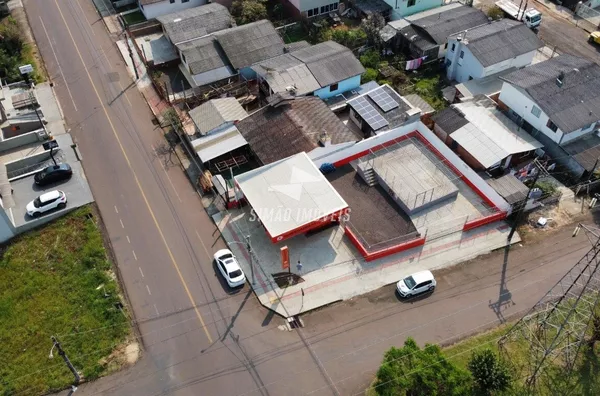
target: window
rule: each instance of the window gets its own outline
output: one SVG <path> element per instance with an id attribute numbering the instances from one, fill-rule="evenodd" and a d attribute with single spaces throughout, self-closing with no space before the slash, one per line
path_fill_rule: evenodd
<path id="1" fill-rule="evenodd" d="M 444 49 L 447 49 L 448 45 L 447 41 L 444 46 Z"/>
<path id="2" fill-rule="evenodd" d="M 453 43 L 451 49 L 453 51 L 455 51 L 456 45 L 456 43 Z"/>
<path id="3" fill-rule="evenodd" d="M 330 9 L 333 10 L 337 10 L 338 8 L 338 4 L 337 2 L 332 4 L 331 3 Z"/>
<path id="4" fill-rule="evenodd" d="M 330 85 L 330 92 L 337 91 L 338 89 L 338 85 L 337 83 L 335 84 Z"/>
<path id="5" fill-rule="evenodd" d="M 464 51 L 461 50 L 460 52 L 460 56 L 459 54 L 460 59 L 463 59 L 464 57 Z"/>
<path id="6" fill-rule="evenodd" d="M 181 0 L 183 4 L 184 3 L 189 2 L 189 0 Z"/>
<path id="7" fill-rule="evenodd" d="M 416 0 L 408 0 L 408 2 L 407 7 L 411 7 L 415 5 L 416 4 Z"/>
<path id="8" fill-rule="evenodd" d="M 329 5 L 325 5 L 327 6 L 323 6 L 325 7 L 325 11 L 326 13 L 329 12 Z"/>
<path id="9" fill-rule="evenodd" d="M 308 17 L 312 17 L 313 15 L 313 11 L 312 9 L 307 11 L 307 15 Z"/>
<path id="10" fill-rule="evenodd" d="M 171 4 L 175 3 L 175 0 L 170 0 L 170 4 Z"/>
<path id="11" fill-rule="evenodd" d="M 468 80 L 471 81 L 469 80 L 473 80 L 473 77 L 469 75 L 469 76 Z"/>
<path id="12" fill-rule="evenodd" d="M 325 6 L 321 6 L 321 14 L 325 13 Z"/>
<path id="13" fill-rule="evenodd" d="M 551 120 L 548 120 L 547 124 L 546 125 L 548 128 L 554 132 L 557 132 L 558 128 Z"/>
<path id="14" fill-rule="evenodd" d="M 319 10 L 318 8 L 314 8 L 313 11 L 313 15 L 316 16 L 319 14 Z"/>
<path id="15" fill-rule="evenodd" d="M 534 105 L 531 110 L 531 112 L 535 117 L 539 118 L 541 114 L 541 109 Z"/>

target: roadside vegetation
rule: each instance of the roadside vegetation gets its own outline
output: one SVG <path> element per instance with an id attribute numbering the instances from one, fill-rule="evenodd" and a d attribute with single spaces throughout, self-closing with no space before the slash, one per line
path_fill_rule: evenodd
<path id="1" fill-rule="evenodd" d="M 84 380 L 91 380 L 119 369 L 126 361 L 125 351 L 128 338 L 132 334 L 127 313 L 121 303 L 120 291 L 103 243 L 103 239 L 90 205 L 79 209 L 42 228 L 16 238 L 0 251 L 0 344 L 0 394 L 44 394 L 62 389 L 73 383 L 74 377 L 55 350 L 53 360 L 49 359 L 49 353 L 52 346 L 51 335 L 57 336 L 67 355 Z"/>
<path id="2" fill-rule="evenodd" d="M 371 386 L 366 392 L 366 396 L 448 395 L 467 396 L 482 396 L 497 395 L 524 396 L 529 394 L 524 385 L 525 374 L 517 371 L 516 367 L 526 367 L 529 350 L 526 342 L 510 342 L 507 350 L 510 360 L 504 359 L 499 352 L 498 341 L 511 328 L 512 324 L 508 324 L 475 336 L 443 349 L 436 345 L 427 344 L 421 349 L 410 337 L 401 348 L 393 347 L 385 353 L 383 361 Z M 576 395 L 598 395 L 600 391 L 600 362 L 598 358 L 599 350 L 593 341 L 599 334 L 590 334 L 590 342 L 582 347 L 579 358 L 579 362 L 570 381 L 566 377 L 566 372 L 557 366 L 548 368 L 552 374 L 552 384 L 551 388 L 544 384 L 537 390 L 539 395 L 571 394 Z"/>
<path id="3" fill-rule="evenodd" d="M 146 19 L 143 13 L 139 10 L 125 14 L 122 15 L 123 20 L 127 26 L 129 26 L 137 24 L 146 21 Z"/>
<path id="4" fill-rule="evenodd" d="M 34 47 L 30 44 L 25 43 L 21 34 L 19 25 L 13 17 L 9 16 L 0 21 L 0 55 L 0 78 L 6 82 L 11 83 L 23 80 L 23 76 L 19 72 L 19 66 L 30 64 L 34 67 L 34 72 L 31 76 L 36 82 L 40 82 L 44 80 L 38 70 L 38 66 L 34 56 Z"/>

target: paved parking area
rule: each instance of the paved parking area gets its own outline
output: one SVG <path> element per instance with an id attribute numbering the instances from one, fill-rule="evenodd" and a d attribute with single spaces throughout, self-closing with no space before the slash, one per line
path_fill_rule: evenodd
<path id="1" fill-rule="evenodd" d="M 42 187 L 35 186 L 33 174 L 10 183 L 13 190 L 13 197 L 16 203 L 14 207 L 8 210 L 9 216 L 17 228 L 22 227 L 31 228 L 44 223 L 75 208 L 85 205 L 94 201 L 90 188 L 87 181 L 81 164 L 77 159 L 73 150 L 70 146 L 73 143 L 69 134 L 65 134 L 58 137 L 59 143 L 64 153 L 64 161 L 70 164 L 73 171 L 73 175 L 70 180 L 57 183 Z M 40 195 L 56 189 L 64 191 L 67 197 L 67 208 L 61 210 L 49 212 L 36 219 L 29 217 L 26 213 L 25 207 L 31 201 Z"/>

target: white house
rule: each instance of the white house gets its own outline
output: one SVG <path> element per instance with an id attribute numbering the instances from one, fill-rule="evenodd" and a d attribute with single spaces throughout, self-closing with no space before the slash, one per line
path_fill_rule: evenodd
<path id="1" fill-rule="evenodd" d="M 505 19 L 499 21 L 488 23 L 449 36 L 446 57 L 447 76 L 450 81 L 454 80 L 460 83 L 475 79 L 480 79 L 503 71 L 512 68 L 522 68 L 532 63 L 537 50 L 545 44 L 528 28 L 521 22 Z"/>
<path id="2" fill-rule="evenodd" d="M 521 124 L 523 128 L 544 144 L 545 150 L 559 162 L 566 157 L 573 158 L 568 163 L 564 163 L 571 171 L 580 175 L 585 171 L 592 172 L 599 154 L 590 155 L 600 147 L 600 140 L 595 133 L 600 120 L 600 66 L 589 60 L 565 54 L 516 71 L 502 77 L 503 85 L 499 98 L 500 106 L 507 108 L 509 116 Z"/>
<path id="3" fill-rule="evenodd" d="M 290 11 L 298 16 L 305 18 L 312 18 L 321 15 L 326 15 L 332 12 L 337 12 L 339 7 L 339 1 L 335 0 L 283 0 L 282 2 Z"/>
<path id="4" fill-rule="evenodd" d="M 206 4 L 208 0 L 137 0 L 141 11 L 148 20 L 153 19 L 159 16 L 176 12 Z"/>

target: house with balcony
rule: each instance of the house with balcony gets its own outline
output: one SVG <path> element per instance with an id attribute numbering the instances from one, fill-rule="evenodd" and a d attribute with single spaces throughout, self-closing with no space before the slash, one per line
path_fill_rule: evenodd
<path id="1" fill-rule="evenodd" d="M 445 59 L 447 79 L 461 83 L 471 80 L 478 80 L 504 71 L 513 68 L 518 69 L 530 65 L 533 61 L 537 50 L 545 45 L 524 23 L 506 19 L 497 21 L 474 27 L 452 35 L 448 38 L 448 44 Z"/>
<path id="2" fill-rule="evenodd" d="M 585 177 L 597 169 L 600 156 L 600 138 L 597 133 L 600 122 L 600 66 L 589 60 L 565 54 L 546 61 L 518 70 L 501 77 L 503 84 L 498 100 L 501 108 L 526 131 L 544 145 L 545 152 L 577 177 Z"/>

